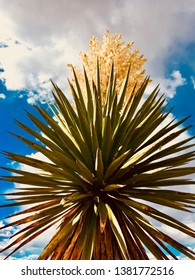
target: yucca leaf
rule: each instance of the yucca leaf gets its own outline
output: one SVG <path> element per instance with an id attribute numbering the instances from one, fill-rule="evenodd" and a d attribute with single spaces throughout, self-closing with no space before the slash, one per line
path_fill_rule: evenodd
<path id="1" fill-rule="evenodd" d="M 67 123 L 69 128 L 71 129 L 71 127 L 79 128 L 79 122 L 78 117 L 76 113 L 71 105 L 71 104 L 68 100 L 65 95 L 59 88 L 56 84 L 52 82 L 52 84 L 56 92 L 56 94 L 53 94 L 55 100 L 57 105 L 58 106 L 60 111 Z"/>
<path id="2" fill-rule="evenodd" d="M 102 185 L 101 184 L 104 176 L 104 165 L 102 156 L 102 152 L 101 149 L 98 148 L 96 154 L 95 166 L 96 176 L 98 184 Z"/>
<path id="3" fill-rule="evenodd" d="M 87 246 L 87 242 L 88 230 L 90 224 L 91 214 L 91 210 L 84 215 L 83 214 L 83 219 L 81 219 L 82 227 L 82 229 L 76 241 L 75 242 L 73 251 L 71 253 L 71 257 L 70 255 L 69 259 L 77 260 L 81 259 L 82 254 L 83 250 L 84 247 Z M 84 223 L 85 221 L 85 226 L 84 226 L 83 222 Z M 65 259 L 67 259 L 66 257 Z"/>
<path id="4" fill-rule="evenodd" d="M 84 69 L 84 75 L 86 88 L 87 98 L 87 110 L 89 123 L 92 119 L 93 121 L 94 113 L 94 109 L 93 98 L 91 89 L 87 75 L 85 68 Z"/>
<path id="5" fill-rule="evenodd" d="M 124 187 L 124 185 L 112 184 L 110 185 L 106 185 L 108 186 L 104 187 L 103 191 L 106 192 L 108 192 L 119 189 Z"/>
<path id="6" fill-rule="evenodd" d="M 134 260 L 138 259 L 142 259 L 146 260 L 150 258 L 146 255 L 146 251 L 143 245 L 139 240 L 134 231 L 129 232 L 129 227 L 125 220 L 121 216 L 120 218 L 119 214 L 117 218 L 121 221 L 120 222 L 121 229 L 124 235 L 128 249 L 129 255 L 130 255 L 130 259 Z"/>
<path id="7" fill-rule="evenodd" d="M 98 203 L 97 209 L 100 219 L 100 232 L 103 233 L 105 229 L 106 224 L 108 216 L 108 212 L 106 207 L 104 203 L 104 201 L 103 203 L 100 199 Z"/>
<path id="8" fill-rule="evenodd" d="M 5 259 L 6 259 L 15 252 L 28 243 L 37 237 L 52 226 L 54 223 L 55 225 L 55 221 L 53 224 L 46 226 L 48 227 L 43 228 L 40 230 L 36 230 L 36 232 L 24 241 L 18 246 L 9 254 L 7 255 Z M 10 244 L 10 245 L 5 248 L 4 248 L 3 252 L 6 249 L 8 249 L 14 245 L 21 240 L 21 236 L 18 240 L 17 238 L 17 242 L 15 241 Z M 1 250 L 0 253 L 2 252 Z M 35 227 L 34 229 L 36 229 Z"/>
<path id="9" fill-rule="evenodd" d="M 93 182 L 94 178 L 93 172 L 92 174 L 91 171 L 84 165 L 86 164 L 84 164 L 78 159 L 77 158 L 76 162 L 80 171 L 85 178 L 90 182 Z"/>
<path id="10" fill-rule="evenodd" d="M 77 133 L 77 138 L 75 139 L 66 134 L 59 126 L 54 119 L 45 112 L 44 111 L 43 109 L 37 109 L 44 117 L 49 125 L 50 125 L 55 132 L 59 139 L 61 139 L 61 141 L 67 150 L 66 151 L 68 150 L 67 147 L 71 148 L 71 152 L 73 152 L 73 156 L 74 158 L 77 157 L 82 158 L 82 155 L 79 149 L 80 149 L 80 145 L 79 147 L 78 145 L 79 141 L 76 141 L 79 139 L 80 141 L 80 138 Z M 33 122 L 37 124 L 36 120 L 33 117 Z M 42 132 L 42 128 L 38 126 L 40 129 Z M 81 146 L 82 148 L 83 146 L 83 145 Z M 70 149 L 69 152 L 70 154 Z M 76 146 L 75 144 L 76 142 Z M 47 143 L 46 144 L 47 146 Z M 86 150 L 85 151 L 86 153 Z"/>
<path id="11" fill-rule="evenodd" d="M 96 130 L 96 134 L 98 139 L 98 143 L 99 143 L 101 147 L 102 144 L 102 124 L 103 120 L 102 115 L 103 117 L 102 109 L 101 98 L 97 89 L 93 81 L 92 83 L 93 90 L 94 102 L 94 126 Z"/>
<path id="12" fill-rule="evenodd" d="M 99 59 L 97 56 L 96 71 L 96 82 L 97 96 L 95 97 L 98 97 L 98 102 L 101 107 L 103 101 L 102 98 L 101 82 L 101 77 L 100 66 Z M 100 116 L 102 111 L 101 110 L 100 111 L 99 110 Z"/>
<path id="13" fill-rule="evenodd" d="M 83 219 L 80 219 L 80 220 L 76 227 L 74 232 L 70 238 L 69 237 L 70 241 L 69 240 L 65 241 L 67 242 L 61 241 L 57 247 L 57 249 L 55 249 L 54 254 L 53 254 L 51 259 L 71 259 L 80 259 L 81 249 L 80 252 L 77 251 L 75 245 L 82 233 L 83 225 Z M 59 254 L 58 252 L 59 249 Z M 83 248 L 82 246 L 81 248 Z"/>
<path id="14" fill-rule="evenodd" d="M 84 109 L 85 109 L 85 113 L 86 111 L 86 109 L 84 100 L 82 92 L 80 86 L 79 82 L 77 78 L 77 76 L 75 72 L 74 67 L 72 67 L 73 77 L 74 77 L 75 87 L 77 91 L 77 95 L 81 104 L 81 105 L 80 107 Z"/>
<path id="15" fill-rule="evenodd" d="M 129 65 L 127 71 L 127 75 L 126 73 L 125 78 L 122 84 L 120 91 L 118 95 L 119 95 L 119 99 L 118 103 L 117 108 L 118 113 L 120 113 L 123 107 L 126 95 L 127 85 L 128 85 L 129 77 L 131 66 L 132 65 Z"/>
<path id="16" fill-rule="evenodd" d="M 113 101 L 113 103 L 112 108 L 110 113 L 111 119 L 111 123 L 112 133 L 114 136 L 114 132 L 118 124 L 121 112 L 122 111 L 117 112 L 118 108 L 117 107 L 118 100 L 118 96 L 116 93 Z"/>
<path id="17" fill-rule="evenodd" d="M 125 259 L 129 259 L 129 256 L 124 237 L 119 224 L 112 210 L 108 204 L 104 205 L 106 206 L 108 212 L 108 216 L 110 223 L 112 229 L 119 244 L 121 251 L 124 256 Z"/>
<path id="18" fill-rule="evenodd" d="M 121 145 L 121 141 L 125 136 L 126 132 L 128 131 L 129 136 L 134 132 L 130 128 L 136 120 L 134 118 L 132 122 L 131 121 L 136 111 L 138 105 L 144 93 L 144 91 L 148 83 L 149 79 L 150 78 L 146 78 L 142 85 L 136 94 L 133 96 L 130 108 L 128 111 L 126 116 L 124 120 L 120 125 L 118 129 L 114 134 L 113 145 L 113 152 L 116 152 Z"/>
<path id="19" fill-rule="evenodd" d="M 194 194 L 187 193 L 168 190 L 161 190 L 157 189 L 153 190 L 149 189 L 143 189 L 141 192 L 135 189 L 131 189 L 128 193 L 128 191 L 124 189 L 120 190 L 125 194 L 129 194 L 127 195 L 135 198 L 142 199 L 146 201 L 148 201 L 156 203 L 160 205 L 162 205 L 189 212 L 192 212 L 186 208 L 192 208 L 194 207 L 190 204 L 195 204 L 194 203 Z M 189 204 L 187 204 L 187 203 L 191 203 Z"/>
<path id="20" fill-rule="evenodd" d="M 90 137 L 89 139 L 90 133 L 90 122 L 88 120 L 87 112 L 85 106 L 78 96 L 77 95 L 74 87 L 69 81 L 69 83 L 75 103 L 77 112 L 78 114 L 79 127 L 82 135 L 85 139 L 88 144 L 90 144 Z"/>
<path id="21" fill-rule="evenodd" d="M 107 86 L 106 100 L 104 110 L 103 117 L 105 117 L 109 115 L 111 111 L 114 98 L 116 94 L 115 88 L 116 82 L 115 76 L 114 73 L 114 65 L 112 62 L 111 71 L 109 77 L 108 88 Z"/>
<path id="22" fill-rule="evenodd" d="M 106 180 L 112 176 L 124 163 L 125 161 L 128 157 L 131 152 L 131 150 L 130 150 L 128 151 L 127 151 L 120 156 L 114 160 L 112 162 L 108 167 L 106 170 L 105 177 L 104 175 L 104 180 Z"/>
<path id="23" fill-rule="evenodd" d="M 43 252 L 40 254 L 39 259 L 41 259 L 48 258 L 48 257 L 50 254 L 55 248 L 59 243 L 62 240 L 67 238 L 67 236 L 71 234 L 74 230 L 80 217 L 81 217 L 81 212 L 79 211 L 76 215 L 76 211 L 80 208 L 78 207 L 74 207 L 72 211 L 70 211 L 70 216 L 66 216 L 66 218 L 62 223 L 59 230 L 58 231 L 51 240 L 45 248 Z"/>
<path id="24" fill-rule="evenodd" d="M 131 230 L 131 231 L 135 233 L 137 237 L 141 240 L 148 250 L 154 255 L 156 259 L 168 259 L 168 258 L 164 252 L 157 245 L 154 241 L 155 239 L 156 241 L 156 236 L 159 231 L 154 227 L 145 219 L 136 212 L 131 210 L 130 212 L 126 206 L 121 208 L 124 210 L 127 215 L 127 217 L 123 217 Z M 161 233 L 157 236 L 161 239 L 164 237 L 163 233 Z M 134 218 L 131 218 L 133 214 Z M 149 234 L 146 233 L 149 232 Z"/>
<path id="25" fill-rule="evenodd" d="M 157 220 L 158 220 L 163 223 L 173 227 L 173 228 L 178 229 L 182 232 L 194 237 L 195 237 L 195 232 L 191 229 L 172 217 L 161 212 L 160 212 L 152 207 L 147 205 L 143 203 L 137 202 L 129 198 L 128 200 L 126 199 L 117 199 L 120 201 L 142 212 L 147 215 L 148 215 Z"/>
<path id="26" fill-rule="evenodd" d="M 16 162 L 31 166 L 32 167 L 49 172 L 63 176 L 63 170 L 59 168 L 55 165 L 52 163 L 48 163 L 48 162 L 37 159 L 31 158 L 33 157 L 24 156 L 17 154 L 12 153 L 4 152 L 4 154 L 14 161 L 16 161 Z"/>
<path id="27" fill-rule="evenodd" d="M 189 119 L 189 116 L 185 118 L 180 121 L 175 123 L 176 124 L 172 124 L 174 121 L 174 119 L 169 122 L 165 127 L 161 129 L 157 132 L 153 135 L 155 136 L 150 137 L 150 139 L 145 142 L 141 147 L 144 147 L 148 145 L 162 137 L 167 135 L 169 132 L 174 131 L 174 129 L 178 127 L 188 119 Z M 169 143 L 169 140 L 166 142 Z"/>
<path id="28" fill-rule="evenodd" d="M 103 120 L 103 135 L 102 146 L 101 146 L 103 161 L 106 168 L 107 166 L 111 148 L 112 146 L 112 132 L 110 116 L 108 114 Z"/>
<path id="29" fill-rule="evenodd" d="M 91 259 L 92 257 L 94 245 L 95 239 L 96 230 L 97 218 L 97 212 L 96 214 L 94 209 L 94 212 L 92 209 L 92 215 L 88 229 L 88 230 L 85 242 L 86 243 L 84 247 L 82 252 L 81 259 L 86 260 Z"/>
<path id="30" fill-rule="evenodd" d="M 92 146 L 92 154 L 95 162 L 96 158 L 96 155 L 97 149 L 101 148 L 100 147 L 101 142 L 100 144 L 98 141 L 98 139 L 96 130 L 94 126 L 93 122 L 91 122 L 91 138 L 92 144 L 91 142 Z"/>
<path id="31" fill-rule="evenodd" d="M 195 144 L 193 144 L 186 146 L 182 146 L 185 144 L 193 139 L 194 138 L 190 138 L 185 140 L 184 140 L 175 144 L 169 146 L 169 147 L 161 149 L 158 150 L 158 152 L 150 156 L 150 157 L 140 164 L 140 166 L 142 165 L 146 165 L 146 167 L 148 163 L 153 162 L 153 161 L 158 159 L 158 160 L 164 157 L 169 156 L 172 154 L 180 152 L 184 150 L 186 150 L 190 148 L 194 147 Z M 184 157 L 188 158 L 188 155 L 184 154 Z M 175 162 L 177 162 L 176 160 Z M 193 155 L 193 152 L 192 153 Z"/>

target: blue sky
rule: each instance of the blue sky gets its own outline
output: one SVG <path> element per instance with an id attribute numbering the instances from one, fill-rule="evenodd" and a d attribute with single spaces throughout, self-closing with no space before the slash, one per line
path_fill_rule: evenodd
<path id="1" fill-rule="evenodd" d="M 95 35 L 101 39 L 105 30 L 121 33 L 126 42 L 135 41 L 135 48 L 139 48 L 148 60 L 146 64 L 147 74 L 151 75 L 153 82 L 151 87 L 159 83 L 169 102 L 170 107 L 174 106 L 173 115 L 179 119 L 191 114 L 191 117 L 186 123 L 193 126 L 189 131 L 189 135 L 195 135 L 195 40 L 194 32 L 195 28 L 195 2 L 191 0 L 177 0 L 177 5 L 172 1 L 141 0 L 137 1 L 132 0 L 128 1 L 89 1 L 37 0 L 16 0 L 8 1 L 0 0 L 0 19 L 1 23 L 0 40 L 0 149 L 26 155 L 32 154 L 34 152 L 6 132 L 24 133 L 14 124 L 14 118 L 32 126 L 23 109 L 34 113 L 33 105 L 39 103 L 45 106 L 45 101 L 51 101 L 51 85 L 48 79 L 52 78 L 63 90 L 67 92 L 67 85 L 66 78 L 69 74 L 67 63 L 79 66 L 79 51 L 86 51 L 90 36 Z M 25 258 L 34 259 L 44 245 L 44 238 L 40 238 L 29 246 L 15 254 L 14 258 Z M 0 234 L 0 247 L 4 246 L 8 241 L 9 234 L 16 229 L 10 229 Z M 4 217 L 18 209 L 5 208 L 0 210 L 0 224 L 5 223 Z M 13 188 L 12 184 L 0 181 L 0 193 Z M 10 166 L 10 162 L 6 159 L 4 155 L 0 154 L 0 166 Z M 195 228 L 195 218 L 192 214 L 185 218 L 191 226 Z M 195 243 L 181 236 L 183 243 L 195 249 Z M 1 195 L 0 200 L 1 204 L 5 202 Z M 5 176 L 6 172 L 1 170 L 0 174 Z"/>

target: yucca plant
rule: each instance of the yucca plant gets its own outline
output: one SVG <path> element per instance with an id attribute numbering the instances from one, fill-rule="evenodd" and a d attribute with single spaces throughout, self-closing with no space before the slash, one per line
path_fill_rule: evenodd
<path id="1" fill-rule="evenodd" d="M 40 118 L 28 113 L 28 115 L 39 131 L 32 129 L 17 120 L 17 124 L 25 131 L 35 138 L 35 141 L 13 134 L 18 138 L 33 149 L 43 154 L 49 161 L 45 161 L 8 152 L 4 152 L 11 160 L 38 169 L 34 173 L 18 169 L 4 168 L 17 175 L 6 176 L 2 179 L 25 185 L 8 194 L 14 202 L 6 206 L 31 206 L 10 216 L 13 217 L 25 214 L 25 216 L 0 228 L 28 224 L 13 235 L 14 241 L 0 252 L 15 247 L 7 257 L 54 225 L 59 225 L 55 233 L 40 255 L 38 259 L 105 259 L 109 260 L 122 259 L 149 259 L 147 252 L 151 252 L 156 259 L 177 259 L 175 249 L 191 259 L 195 259 L 195 253 L 152 224 L 150 217 L 191 237 L 195 237 L 195 231 L 180 221 L 153 207 L 151 203 L 179 210 L 190 212 L 195 202 L 195 194 L 173 190 L 176 186 L 195 184 L 184 176 L 195 173 L 195 168 L 185 164 L 194 159 L 195 152 L 191 150 L 195 145 L 189 143 L 193 137 L 180 141 L 176 138 L 189 129 L 180 126 L 188 118 L 175 122 L 174 120 L 162 125 L 171 112 L 166 110 L 167 104 L 163 96 L 159 95 L 158 85 L 147 98 L 142 100 L 149 81 L 149 77 L 145 78 L 139 87 L 134 86 L 131 91 L 127 93 L 128 80 L 131 75 L 131 68 L 130 64 L 119 93 L 116 89 L 117 80 L 114 63 L 112 63 L 109 76 L 109 82 L 103 99 L 101 84 L 101 72 L 97 58 L 96 80 L 90 80 L 84 68 L 84 80 L 85 90 L 81 85 L 73 67 L 74 81 L 69 83 L 73 99 L 73 105 L 57 85 L 53 83 L 54 91 L 53 95 L 55 102 L 50 107 L 50 112 L 39 106 L 35 106 Z"/>

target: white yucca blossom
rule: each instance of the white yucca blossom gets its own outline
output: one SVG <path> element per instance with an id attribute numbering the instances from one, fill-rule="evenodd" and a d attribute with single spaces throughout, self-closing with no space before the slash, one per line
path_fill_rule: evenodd
<path id="1" fill-rule="evenodd" d="M 115 68 L 115 74 L 117 79 L 116 84 L 116 91 L 119 93 L 121 87 L 128 70 L 130 64 L 130 75 L 127 87 L 126 95 L 131 94 L 136 84 L 136 89 L 138 89 L 142 83 L 144 79 L 145 69 L 144 71 L 143 66 L 147 59 L 136 49 L 134 51 L 133 48 L 134 42 L 129 43 L 125 44 L 122 40 L 122 35 L 118 33 L 111 35 L 108 30 L 105 34 L 102 41 L 99 41 L 97 37 L 91 36 L 89 44 L 88 53 L 81 52 L 80 54 L 82 61 L 82 63 L 87 73 L 88 77 L 90 81 L 96 81 L 97 71 L 97 59 L 98 57 L 101 76 L 100 77 L 100 81 L 103 101 L 105 101 L 106 91 L 108 85 L 110 73 L 111 66 L 114 61 Z M 85 90 L 85 85 L 83 71 L 76 69 L 77 77 L 83 90 Z M 71 64 L 67 65 L 72 68 Z"/>

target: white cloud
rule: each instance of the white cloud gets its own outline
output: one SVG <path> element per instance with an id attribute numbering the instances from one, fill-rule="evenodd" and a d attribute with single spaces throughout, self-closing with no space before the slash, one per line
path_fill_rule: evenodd
<path id="1" fill-rule="evenodd" d="M 5 71 L 1 73 L 1 77 L 4 81 L 7 89 L 18 90 L 24 89 L 28 91 L 27 96 L 29 103 L 33 104 L 38 100 L 45 101 L 43 100 L 52 98 L 50 93 L 51 87 L 49 80 L 51 78 L 67 91 L 66 79 L 68 72 L 66 66 L 67 63 L 77 64 L 79 60 L 78 53 L 86 50 L 90 35 L 96 35 L 101 37 L 105 30 L 108 29 L 112 32 L 119 32 L 123 34 L 125 41 L 135 41 L 135 47 L 139 47 L 148 59 L 147 66 L 148 73 L 157 80 L 165 80 L 165 84 L 171 82 L 171 87 L 167 89 L 170 97 L 175 94 L 174 90 L 176 86 L 174 82 L 179 81 L 180 77 L 172 76 L 172 82 L 164 78 L 164 61 L 168 55 L 178 49 L 183 43 L 187 44 L 194 41 L 195 15 L 195 5 L 193 0 L 181 1 L 177 1 L 177 5 L 172 1 L 165 0 L 157 3 L 155 0 L 125 1 L 124 2 L 107 0 L 103 2 L 99 1 L 65 1 L 59 0 L 57 3 L 53 0 L 45 0 L 41 1 L 35 0 L 18 0 L 8 1 L 0 0 L 1 8 L 0 16 L 1 20 L 1 27 L 0 36 L 3 42 L 7 44 L 8 48 L 1 48 L 1 66 Z"/>
<path id="2" fill-rule="evenodd" d="M 13 235 L 15 231 L 13 227 L 11 225 L 11 227 L 3 229 L 4 230 L 0 230 L 0 250 L 4 248 L 6 246 L 7 246 L 10 241 L 10 239 L 9 238 Z M 0 253 L 0 260 L 5 258 L 6 255 L 4 253 Z M 5 222 L 4 221 L 0 221 L 0 228 L 5 225 Z"/>
<path id="3" fill-rule="evenodd" d="M 39 257 L 38 256 L 54 234 L 59 224 L 59 222 L 51 227 L 43 233 L 34 239 L 18 250 L 18 251 L 8 258 L 9 260 L 14 259 L 36 259 Z M 0 231 L 0 250 L 4 248 L 14 241 L 16 239 L 19 237 L 18 235 L 10 239 L 11 236 L 15 233 L 28 225 L 29 224 L 23 224 L 25 225 L 20 225 L 16 227 L 11 226 Z M 12 247 L 1 253 L 0 254 L 0 260 L 5 258 L 12 251 L 19 245 L 19 244 L 20 243 L 16 244 Z M 5 221 L 0 221 L 0 228 L 4 225 L 9 222 L 9 223 L 14 221 L 18 219 L 18 217 L 13 217 L 11 218 L 10 218 Z M 21 219 L 27 216 L 25 215 L 19 215 Z"/>
<path id="4" fill-rule="evenodd" d="M 169 98 L 173 98 L 176 93 L 177 88 L 186 84 L 186 80 L 182 75 L 179 70 L 174 70 L 176 71 L 173 71 L 169 78 L 155 77 L 153 79 L 152 83 L 148 85 L 147 92 L 147 93 L 151 93 L 154 88 L 155 88 L 157 84 L 160 84 L 161 93 L 165 94 L 165 96 Z"/>
<path id="5" fill-rule="evenodd" d="M 177 86 L 178 87 L 183 86 L 185 84 L 186 80 L 187 79 L 183 78 L 180 72 L 181 71 L 175 70 L 177 71 L 173 71 L 172 75 L 171 73 L 171 78 L 166 80 L 165 81 L 165 89 L 161 91 L 165 92 L 168 97 L 172 98 L 176 93 Z"/>
<path id="6" fill-rule="evenodd" d="M 192 75 L 190 78 L 191 78 L 191 81 L 193 85 L 195 91 L 195 79 Z"/>
<path id="7" fill-rule="evenodd" d="M 8 47 L 2 48 L 0 52 L 0 56 L 1 66 L 4 70 L 1 74 L 1 78 L 4 82 L 7 90 L 22 90 L 27 91 L 27 99 L 28 103 L 33 104 L 38 100 L 42 102 L 47 101 L 51 99 L 51 86 L 50 77 L 56 82 L 64 89 L 67 83 L 66 78 L 67 74 L 67 70 L 66 64 L 68 53 L 62 53 L 66 50 L 63 51 L 62 46 L 63 45 L 65 49 L 69 47 L 65 41 L 61 46 L 56 44 L 54 46 L 46 47 L 39 46 L 33 47 L 24 43 L 17 44 L 14 40 L 10 39 L 8 43 Z"/>
<path id="8" fill-rule="evenodd" d="M 12 233 L 10 232 L 13 232 L 13 227 L 12 227 L 8 229 L 4 229 L 3 232 L 1 229 L 0 233 L 0 237 L 1 239 L 4 238 L 9 238 L 10 237 Z M 0 228 L 4 226 L 4 225 L 3 221 L 0 221 Z"/>
<path id="9" fill-rule="evenodd" d="M 6 99 L 6 95 L 2 93 L 0 93 L 0 99 Z"/>

